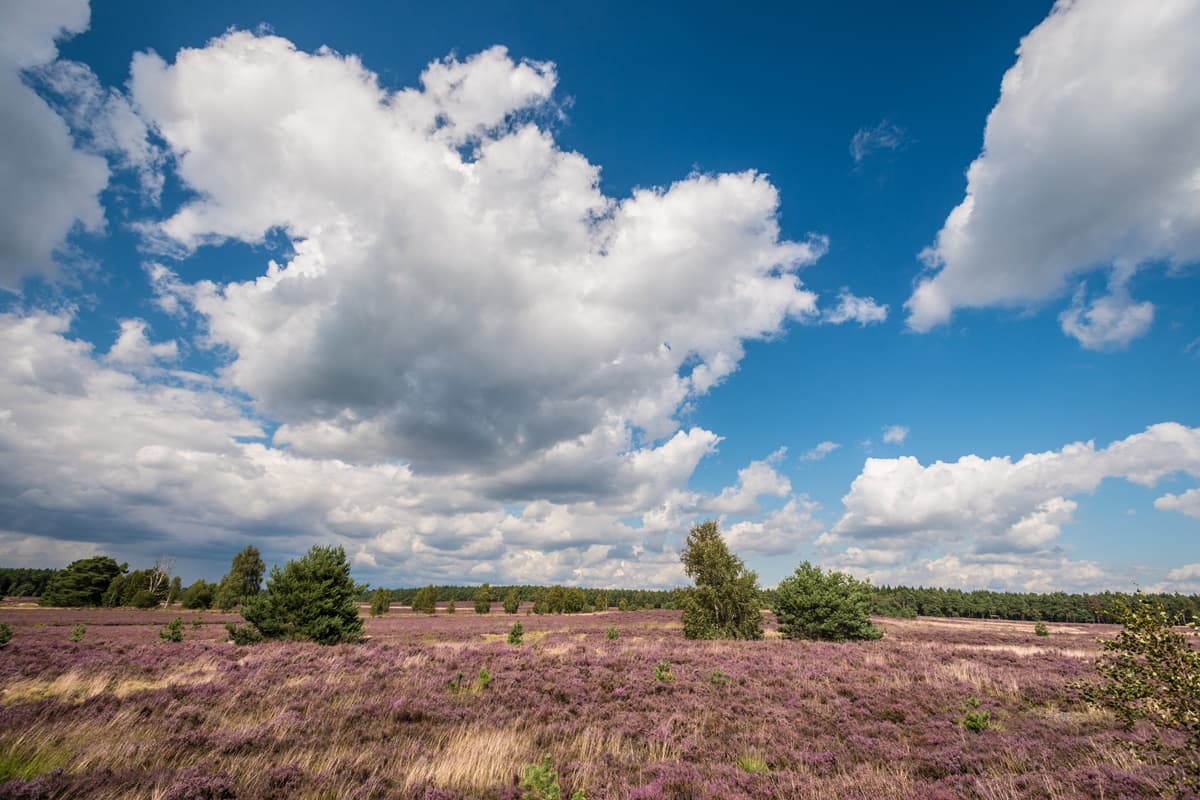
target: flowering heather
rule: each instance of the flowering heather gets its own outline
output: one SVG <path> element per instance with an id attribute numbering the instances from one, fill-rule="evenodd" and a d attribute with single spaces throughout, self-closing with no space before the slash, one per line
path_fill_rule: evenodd
<path id="1" fill-rule="evenodd" d="M 1035 636 L 1032 623 L 941 620 L 876 620 L 886 634 L 880 641 L 841 644 L 782 640 L 769 620 L 765 641 L 685 641 L 678 612 L 654 611 L 565 616 L 522 616 L 524 646 L 506 643 L 513 619 L 504 615 L 394 613 L 365 621 L 365 642 L 331 647 L 283 641 L 241 648 L 228 642 L 224 624 L 237 618 L 205 611 L 198 629 L 186 611 L 183 642 L 165 644 L 157 633 L 178 611 L 0 609 L 15 636 L 0 654 L 0 798 L 356 798 L 519 799 L 524 768 L 549 756 L 565 797 L 583 788 L 589 800 L 628 798 L 1026 798 L 1160 797 L 1163 768 L 1136 760 L 1122 740 L 1145 732 L 1124 733 L 1111 714 L 1086 704 L 1067 684 L 1095 678 L 1096 636 L 1115 634 L 1116 626 L 1050 625 L 1050 637 Z M 988 728 L 974 734 L 959 724 L 969 697 L 989 716 Z M 656 680 L 655 666 L 669 662 L 674 682 Z M 83 643 L 67 641 L 75 624 L 88 625 Z"/>

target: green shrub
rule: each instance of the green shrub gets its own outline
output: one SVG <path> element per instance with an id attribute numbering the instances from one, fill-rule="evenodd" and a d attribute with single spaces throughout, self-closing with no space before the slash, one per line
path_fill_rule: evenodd
<path id="1" fill-rule="evenodd" d="M 329 547 L 317 545 L 311 548 L 305 556 L 287 563 L 284 568 L 273 567 L 264 590 L 250 598 L 242 604 L 242 615 L 266 639 L 309 640 L 328 645 L 359 640 L 363 625 L 359 616 L 357 598 L 359 592 L 350 575 L 350 565 L 341 546 Z"/>
<path id="2" fill-rule="evenodd" d="M 453 693 L 460 693 L 464 688 L 465 674 L 459 671 L 455 676 L 448 681 L 448 688 Z"/>
<path id="3" fill-rule="evenodd" d="M 6 645 L 13 638 L 13 632 L 11 626 L 6 623 L 0 623 L 0 646 Z"/>
<path id="4" fill-rule="evenodd" d="M 519 610 L 521 599 L 519 590 L 514 587 L 508 590 L 503 600 L 503 610 L 508 614 L 516 614 Z"/>
<path id="5" fill-rule="evenodd" d="M 521 796 L 523 800 L 560 800 L 561 794 L 557 773 L 553 767 L 549 755 L 543 757 L 542 762 L 526 765 L 519 786 L 523 791 Z M 571 795 L 570 800 L 586 800 L 584 792 L 582 788 Z"/>
<path id="6" fill-rule="evenodd" d="M 957 722 L 965 729 L 974 733 L 978 734 L 989 728 L 991 723 L 990 710 L 979 710 L 981 702 L 978 698 L 971 696 L 959 706 L 964 716 Z"/>
<path id="7" fill-rule="evenodd" d="M 605 638 L 608 640 L 615 640 L 619 638 L 619 633 L 618 629 L 614 626 L 609 626 L 606 631 Z"/>
<path id="8" fill-rule="evenodd" d="M 71 632 L 68 638 L 70 642 L 77 643 L 82 641 L 86 632 L 86 625 L 82 624 L 77 624 L 72 627 Z"/>
<path id="9" fill-rule="evenodd" d="M 513 645 L 521 645 L 523 641 L 523 625 L 519 622 L 515 622 L 510 630 L 507 639 L 508 644 Z"/>
<path id="10" fill-rule="evenodd" d="M 491 603 L 493 599 L 490 584 L 484 582 L 475 593 L 473 598 L 474 602 L 474 609 L 477 614 L 486 614 L 490 613 L 491 607 Z"/>
<path id="11" fill-rule="evenodd" d="M 713 685 L 719 687 L 723 687 L 729 685 L 733 680 L 719 668 L 712 670 L 708 677 L 708 681 Z"/>
<path id="12" fill-rule="evenodd" d="M 228 611 L 237 606 L 242 605 L 259 594 L 265 565 L 257 548 L 248 546 L 233 557 L 230 571 L 222 579 L 215 592 L 214 601 L 221 610 Z"/>
<path id="13" fill-rule="evenodd" d="M 769 767 L 765 759 L 758 756 L 749 755 L 738 758 L 738 767 L 744 771 L 750 773 L 763 773 L 768 771 Z"/>
<path id="14" fill-rule="evenodd" d="M 60 607 L 81 606 L 100 606 L 105 594 L 112 582 L 126 571 L 127 565 L 118 563 L 110 557 L 98 556 L 74 561 L 64 569 L 53 574 L 39 600 L 39 605 Z"/>
<path id="15" fill-rule="evenodd" d="M 421 612 L 429 614 L 434 614 L 436 610 L 437 590 L 433 585 L 429 585 L 418 590 L 414 595 L 412 600 L 411 607 L 414 612 Z"/>
<path id="16" fill-rule="evenodd" d="M 454 598 L 448 601 L 446 609 L 446 613 L 452 614 L 456 613 L 456 604 Z"/>
<path id="17" fill-rule="evenodd" d="M 202 579 L 198 579 L 184 590 L 180 598 L 180 603 L 183 608 L 191 610 L 204 610 L 212 607 L 217 589 L 217 584 L 210 583 Z"/>
<path id="18" fill-rule="evenodd" d="M 242 646 L 252 645 L 260 642 L 264 639 L 257 629 L 250 625 L 236 625 L 232 623 L 226 623 L 225 627 L 231 639 L 235 645 Z"/>
<path id="19" fill-rule="evenodd" d="M 182 618 L 177 617 L 166 625 L 159 633 L 159 636 L 165 641 L 177 643 L 183 641 L 183 623 Z"/>
<path id="20" fill-rule="evenodd" d="M 756 573 L 747 570 L 741 559 L 730 553 L 715 521 L 708 521 L 692 528 L 681 556 L 686 574 L 695 581 L 695 587 L 685 590 L 679 600 L 683 610 L 683 634 L 688 639 L 737 639 L 754 640 L 762 638 L 762 619 Z"/>
<path id="21" fill-rule="evenodd" d="M 1035 624 L 1034 631 L 1036 635 L 1042 637 L 1049 636 L 1049 632 L 1048 628 L 1045 623 L 1040 621 Z"/>
<path id="22" fill-rule="evenodd" d="M 775 593 L 774 610 L 779 622 L 779 628 L 784 637 L 840 641 L 855 639 L 879 639 L 883 633 L 871 623 L 869 618 L 873 597 L 871 585 L 844 573 L 831 570 L 827 572 L 805 561 L 795 570 L 794 574 L 781 581 Z"/>
<path id="23" fill-rule="evenodd" d="M 373 617 L 377 617 L 387 614 L 390 608 L 392 596 L 390 590 L 381 587 L 374 590 L 370 599 L 370 612 Z"/>
<path id="24" fill-rule="evenodd" d="M 670 662 L 665 661 L 659 661 L 654 668 L 654 676 L 657 681 L 664 683 L 673 683 L 675 680 Z"/>
<path id="25" fill-rule="evenodd" d="M 1117 608 L 1124 627 L 1114 639 L 1102 641 L 1102 655 L 1095 666 L 1104 682 L 1096 686 L 1085 687 L 1085 697 L 1115 712 L 1128 730 L 1138 721 L 1148 722 L 1153 732 L 1150 738 L 1136 740 L 1130 744 L 1143 755 L 1174 767 L 1170 780 L 1200 794 L 1200 651 L 1193 643 L 1200 644 L 1200 623 L 1195 620 L 1185 624 L 1181 617 L 1171 615 L 1158 603 L 1137 593 L 1132 605 Z M 1163 738 L 1163 732 L 1174 732 L 1180 735 Z"/>
<path id="26" fill-rule="evenodd" d="M 203 624 L 203 619 L 201 614 L 197 614 L 192 620 L 191 624 L 193 629 L 199 629 Z"/>
<path id="27" fill-rule="evenodd" d="M 492 680 L 492 677 L 489 671 L 485 668 L 481 668 L 476 679 L 477 685 L 481 691 L 485 690 L 489 687 Z"/>

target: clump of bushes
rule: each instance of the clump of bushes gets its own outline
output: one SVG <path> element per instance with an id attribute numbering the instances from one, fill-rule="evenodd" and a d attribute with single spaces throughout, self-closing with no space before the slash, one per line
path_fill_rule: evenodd
<path id="1" fill-rule="evenodd" d="M 695 586 L 684 591 L 682 598 L 684 637 L 691 639 L 733 639 L 756 640 L 762 638 L 761 604 L 756 573 L 747 569 L 741 559 L 730 552 L 721 535 L 716 522 L 709 520 L 692 528 L 681 556 L 686 574 L 694 580 Z"/>
<path id="2" fill-rule="evenodd" d="M 514 587 L 509 589 L 503 600 L 503 610 L 508 614 L 516 614 L 519 610 L 521 599 L 519 590 Z"/>
<path id="3" fill-rule="evenodd" d="M 491 609 L 492 595 L 490 584 L 484 583 L 479 587 L 474 596 L 474 609 L 477 614 L 489 614 Z"/>
<path id="4" fill-rule="evenodd" d="M 619 638 L 619 633 L 618 629 L 614 626 L 609 626 L 606 631 L 605 636 L 606 640 L 615 640 Z"/>
<path id="5" fill-rule="evenodd" d="M 177 643 L 182 641 L 184 637 L 183 630 L 183 618 L 177 617 L 166 625 L 159 633 L 160 638 L 168 642 Z"/>
<path id="6" fill-rule="evenodd" d="M 991 724 L 990 710 L 980 710 L 981 702 L 978 698 L 971 696 L 959 706 L 963 716 L 958 722 L 965 730 L 978 734 L 989 728 Z"/>
<path id="7" fill-rule="evenodd" d="M 538 763 L 530 764 L 525 767 L 519 787 L 523 792 L 521 796 L 522 800 L 561 800 L 561 791 L 556 770 L 552 767 L 551 758 L 547 755 Z M 584 792 L 581 788 L 570 796 L 570 800 L 586 800 Z"/>
<path id="8" fill-rule="evenodd" d="M 456 603 L 454 599 L 450 599 L 447 604 L 446 611 L 447 614 L 452 614 L 456 613 Z"/>
<path id="9" fill-rule="evenodd" d="M 826 572 L 808 562 L 803 562 L 793 574 L 781 581 L 776 591 L 774 609 L 783 637 L 838 641 L 857 639 L 879 639 L 883 633 L 869 621 L 873 598 L 871 585 L 844 573 L 831 570 Z"/>
<path id="10" fill-rule="evenodd" d="M 1038 621 L 1034 628 L 1035 635 L 1042 637 L 1049 636 L 1049 632 L 1048 627 L 1044 624 L 1046 623 Z"/>
<path id="11" fill-rule="evenodd" d="M 1163 762 L 1175 768 L 1171 780 L 1193 792 L 1200 792 L 1200 651 L 1193 643 L 1200 644 L 1200 624 L 1195 619 L 1185 624 L 1182 618 L 1170 614 L 1157 602 L 1138 594 L 1132 604 L 1118 609 L 1124 627 L 1116 637 L 1102 642 L 1102 654 L 1095 667 L 1105 682 L 1097 686 L 1083 687 L 1085 697 L 1113 711 L 1129 730 L 1139 721 L 1147 722 L 1154 733 L 1147 739 L 1138 739 L 1130 744 L 1145 757 Z M 1163 734 L 1168 732 L 1178 734 L 1164 739 Z"/>
<path id="12" fill-rule="evenodd" d="M 68 641 L 75 643 L 81 642 L 86 632 L 86 625 L 82 624 L 77 624 L 72 627 L 71 632 L 68 637 Z"/>
<path id="13" fill-rule="evenodd" d="M 381 587 L 374 590 L 370 599 L 370 612 L 373 617 L 377 617 L 387 614 L 390 608 L 392 598 L 390 590 Z"/>
<path id="14" fill-rule="evenodd" d="M 226 623 L 225 627 L 235 645 L 244 646 L 256 644 L 262 641 L 263 637 L 256 628 L 250 625 L 236 625 L 232 623 Z"/>
<path id="15" fill-rule="evenodd" d="M 264 590 L 243 602 L 241 615 L 266 639 L 309 640 L 328 645 L 359 640 L 363 625 L 359 616 L 357 598 L 359 592 L 350 575 L 350 567 L 343 548 L 317 545 L 301 558 L 287 563 L 284 568 L 273 567 Z"/>
<path id="16" fill-rule="evenodd" d="M 521 645 L 523 641 L 523 625 L 519 622 L 515 622 L 510 630 L 507 639 L 508 644 L 513 645 Z"/>
<path id="17" fill-rule="evenodd" d="M 11 626 L 6 623 L 0 623 L 0 646 L 6 645 L 13 638 L 13 632 Z"/>
<path id="18" fill-rule="evenodd" d="M 709 683 L 719 688 L 727 685 L 731 683 L 732 679 L 725 673 L 720 668 L 716 668 L 709 674 L 708 679 Z"/>
<path id="19" fill-rule="evenodd" d="M 662 683 L 673 683 L 675 680 L 670 662 L 665 661 L 659 661 L 654 668 L 654 675 L 655 679 Z"/>
<path id="20" fill-rule="evenodd" d="M 434 614 L 436 610 L 437 590 L 433 585 L 429 585 L 418 590 L 414 595 L 411 603 L 411 607 L 414 612 L 421 612 L 429 614 Z"/>

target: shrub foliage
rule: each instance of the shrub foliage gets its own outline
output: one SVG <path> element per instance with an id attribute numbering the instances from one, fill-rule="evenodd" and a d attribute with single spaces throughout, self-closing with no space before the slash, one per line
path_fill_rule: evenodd
<path id="1" fill-rule="evenodd" d="M 104 555 L 75 561 L 52 576 L 39 600 L 41 606 L 69 607 L 74 606 L 100 606 L 105 594 L 113 580 L 126 572 L 127 565 L 119 564 L 113 559 Z"/>
<path id="2" fill-rule="evenodd" d="M 681 556 L 687 575 L 695 581 L 695 587 L 685 590 L 682 603 L 684 637 L 691 639 L 762 639 L 761 605 L 756 574 L 746 568 L 742 560 L 730 552 L 715 521 L 707 521 L 692 528 Z"/>
<path id="3" fill-rule="evenodd" d="M 1115 712 L 1128 728 L 1143 720 L 1150 724 L 1154 732 L 1148 740 L 1136 740 L 1135 745 L 1148 757 L 1157 758 L 1176 767 L 1176 777 L 1192 791 L 1200 792 L 1200 652 L 1189 639 L 1200 640 L 1200 624 L 1194 621 L 1179 630 L 1181 620 L 1147 597 L 1135 596 L 1133 603 L 1123 610 L 1123 629 L 1115 638 L 1102 642 L 1103 653 L 1096 667 L 1105 682 L 1090 691 L 1091 698 Z M 1162 734 L 1169 731 L 1175 734 L 1164 739 Z"/>
<path id="4" fill-rule="evenodd" d="M 804 562 L 788 577 L 781 581 L 775 594 L 774 610 L 779 622 L 779 628 L 784 637 L 840 641 L 855 639 L 879 639 L 882 635 L 881 631 L 871 624 L 869 616 L 872 604 L 872 590 L 870 584 L 844 573 L 831 570 L 826 572 L 808 562 Z"/>
<path id="5" fill-rule="evenodd" d="M 265 639 L 300 639 L 332 644 L 357 640 L 361 635 L 363 625 L 358 613 L 357 588 L 350 576 L 350 567 L 342 547 L 314 546 L 304 557 L 287 563 L 284 568 L 273 567 L 265 590 L 246 601 L 242 607 L 242 615 Z"/>

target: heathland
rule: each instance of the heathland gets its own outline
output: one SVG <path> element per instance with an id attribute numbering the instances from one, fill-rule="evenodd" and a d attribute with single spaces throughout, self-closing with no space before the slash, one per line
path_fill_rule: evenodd
<path id="1" fill-rule="evenodd" d="M 243 648 L 229 642 L 225 624 L 242 618 L 213 611 L 46 608 L 0 605 L 0 619 L 14 634 L 0 654 L 0 797 L 177 800 L 296 798 L 546 798 L 581 793 L 588 798 L 1038 798 L 1158 797 L 1166 791 L 1164 768 L 1137 758 L 1126 744 L 1146 732 L 1124 730 L 1112 713 L 1088 702 L 1077 687 L 1097 678 L 1098 637 L 1113 637 L 1120 626 L 1050 623 L 1041 636 L 1030 621 L 875 618 L 880 640 L 840 643 L 781 639 L 769 613 L 762 641 L 686 640 L 678 610 L 614 611 L 582 615 L 529 615 L 527 603 L 518 614 L 417 614 L 405 609 L 366 619 L 363 642 L 330 646 L 283 640 Z M 167 623 L 182 617 L 182 641 L 172 641 Z M 523 625 L 520 645 L 509 642 L 514 621 Z"/>

